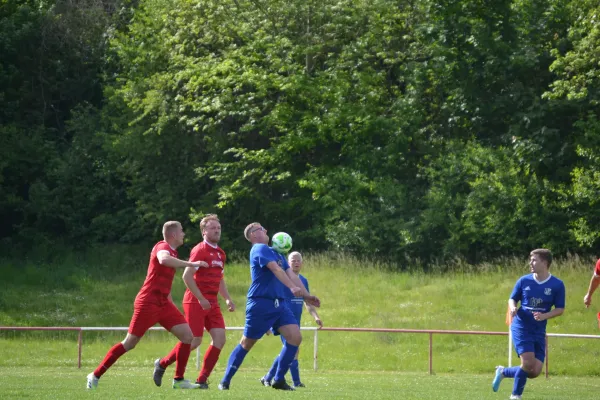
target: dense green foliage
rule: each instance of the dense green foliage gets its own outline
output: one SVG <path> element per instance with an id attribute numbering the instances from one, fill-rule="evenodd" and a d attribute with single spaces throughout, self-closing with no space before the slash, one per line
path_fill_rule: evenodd
<path id="1" fill-rule="evenodd" d="M 240 248 L 243 226 L 256 219 L 270 229 L 290 231 L 300 249 L 338 249 L 393 259 L 418 258 L 422 260 L 464 258 L 472 262 L 548 246 L 556 253 L 594 253 L 600 243 L 600 158 L 595 151 L 600 143 L 600 32 L 597 2 L 589 0 L 509 1 L 435 0 L 307 0 L 85 0 L 73 5 L 69 0 L 2 0 L 0 8 L 0 207 L 2 244 L 49 241 L 59 238 L 72 242 L 136 242 L 158 233 L 163 220 L 178 219 L 189 225 L 205 212 L 218 212 L 224 223 L 225 247 Z"/>

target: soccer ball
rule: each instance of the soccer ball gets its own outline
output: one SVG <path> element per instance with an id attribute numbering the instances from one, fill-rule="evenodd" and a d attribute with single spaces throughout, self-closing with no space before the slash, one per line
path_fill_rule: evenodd
<path id="1" fill-rule="evenodd" d="M 279 253 L 283 254 L 287 254 L 291 250 L 292 246 L 292 239 L 290 235 L 284 232 L 278 232 L 273 235 L 272 239 L 272 248 Z"/>

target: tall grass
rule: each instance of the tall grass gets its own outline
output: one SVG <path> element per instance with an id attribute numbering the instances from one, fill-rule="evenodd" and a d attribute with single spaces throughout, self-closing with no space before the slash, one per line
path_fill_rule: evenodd
<path id="1" fill-rule="evenodd" d="M 396 272 L 398 265 L 360 260 L 347 255 L 330 254 L 305 254 L 304 274 L 309 280 L 311 291 L 322 299 L 320 314 L 327 327 L 359 327 L 507 331 L 504 322 L 507 299 L 517 278 L 528 273 L 527 260 L 511 258 L 474 266 L 459 262 L 435 266 L 426 272 L 416 263 L 402 267 L 409 272 Z M 0 260 L 0 325 L 41 326 L 127 326 L 130 321 L 134 298 L 145 277 L 149 249 L 118 247 L 95 248 L 87 252 L 61 252 L 47 258 L 31 257 L 22 260 L 8 259 Z M 427 371 L 428 336 L 419 334 L 319 332 L 319 368 L 326 370 L 352 370 Z M 507 358 L 507 337 L 479 336 L 434 335 L 434 371 L 484 373 Z M 582 302 L 592 271 L 593 261 L 572 257 L 554 262 L 551 272 L 564 281 L 567 289 L 567 308 L 564 316 L 549 321 L 548 332 L 597 334 L 596 305 L 586 310 Z M 28 334 L 0 332 L 0 366 L 18 363 L 23 351 L 39 363 L 72 362 L 74 339 L 65 334 L 48 333 Z M 552 338 L 550 342 L 551 374 L 600 375 L 600 366 L 596 361 L 600 351 L 600 343 L 595 340 Z M 247 263 L 237 262 L 226 266 L 226 281 L 239 310 L 225 315 L 228 326 L 243 326 L 245 297 L 250 280 Z M 166 333 L 153 332 L 130 354 L 118 361 L 122 365 L 146 363 L 168 351 L 175 340 Z M 84 334 L 84 363 L 89 369 L 100 360 L 110 345 L 122 339 L 123 333 Z M 270 363 L 280 347 L 279 339 L 265 338 L 252 352 L 245 366 L 265 369 Z M 312 366 L 312 335 L 307 333 L 301 352 L 301 363 Z M 181 303 L 184 286 L 179 273 L 172 288 L 176 305 Z M 241 332 L 230 332 L 224 354 L 228 353 L 241 336 Z M 312 318 L 305 312 L 302 326 L 314 326 Z M 24 350 L 22 338 L 28 344 Z"/>

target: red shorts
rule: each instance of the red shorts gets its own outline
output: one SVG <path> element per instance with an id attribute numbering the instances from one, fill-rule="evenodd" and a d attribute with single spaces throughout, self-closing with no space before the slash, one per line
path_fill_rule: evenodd
<path id="1" fill-rule="evenodd" d="M 208 310 L 203 310 L 199 302 L 189 303 L 184 303 L 183 306 L 186 317 L 192 331 L 194 337 L 202 337 L 205 327 L 207 331 L 209 331 L 215 328 L 220 328 L 224 329 L 225 325 L 222 313 L 219 305 L 217 301 L 210 301 L 212 307 Z"/>
<path id="2" fill-rule="evenodd" d="M 145 334 L 148 329 L 157 323 L 164 327 L 169 332 L 174 326 L 187 323 L 186 319 L 172 302 L 167 301 L 162 304 L 135 301 L 134 306 L 134 312 L 130 324 L 128 332 L 133 335 L 141 337 Z"/>

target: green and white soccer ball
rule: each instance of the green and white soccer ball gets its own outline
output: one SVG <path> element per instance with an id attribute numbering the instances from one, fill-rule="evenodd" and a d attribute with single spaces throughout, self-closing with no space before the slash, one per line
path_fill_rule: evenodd
<path id="1" fill-rule="evenodd" d="M 278 232 L 273 235 L 271 239 L 272 243 L 272 248 L 279 253 L 283 254 L 287 254 L 291 250 L 292 246 L 292 239 L 290 235 L 284 232 Z"/>

